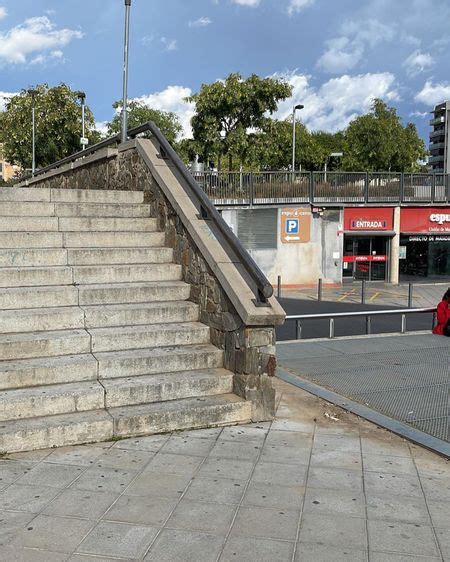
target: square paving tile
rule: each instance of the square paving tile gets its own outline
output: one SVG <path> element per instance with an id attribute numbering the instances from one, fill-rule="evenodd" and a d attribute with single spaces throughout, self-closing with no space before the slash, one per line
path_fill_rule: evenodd
<path id="1" fill-rule="evenodd" d="M 446 501 L 427 501 L 428 507 L 434 527 L 446 528 L 450 528 L 450 503 Z"/>
<path id="2" fill-rule="evenodd" d="M 188 455 L 193 456 L 206 457 L 209 453 L 215 442 L 211 440 L 191 437 L 185 437 L 181 434 L 172 436 L 160 449 L 161 453 L 171 453 L 181 455 Z"/>
<path id="3" fill-rule="evenodd" d="M 431 527 L 414 524 L 399 522 L 392 522 L 376 520 L 368 520 L 368 526 L 369 540 L 370 548 L 376 551 L 391 551 L 393 552 L 435 557 L 439 555 Z"/>
<path id="4" fill-rule="evenodd" d="M 5 490 L 0 493 L 0 510 L 12 510 L 23 511 L 33 513 L 39 513 L 48 504 L 52 501 L 59 492 L 58 488 L 52 488 L 48 486 L 24 486 L 17 484 L 12 484 Z"/>
<path id="5" fill-rule="evenodd" d="M 231 536 L 250 536 L 274 539 L 291 540 L 295 540 L 297 531 L 299 515 L 299 511 L 283 509 L 273 509 L 243 506 L 239 510 L 233 526 Z"/>
<path id="6" fill-rule="evenodd" d="M 242 480 L 248 479 L 250 477 L 254 464 L 252 461 L 232 459 L 228 459 L 213 457 L 208 457 L 208 458 L 199 470 L 198 475 L 202 477 L 218 477 Z"/>
<path id="7" fill-rule="evenodd" d="M 210 453 L 212 457 L 225 458 L 244 460 L 255 461 L 260 453 L 262 445 L 254 442 L 242 442 L 224 441 L 220 439 L 215 444 Z"/>
<path id="8" fill-rule="evenodd" d="M 450 476 L 436 477 L 438 476 L 422 476 L 420 480 L 423 487 L 426 498 L 431 501 L 441 501 L 450 502 Z"/>
<path id="9" fill-rule="evenodd" d="M 362 458 L 360 452 L 335 450 L 324 448 L 314 448 L 312 452 L 311 461 L 311 466 L 318 467 L 328 467 L 341 468 L 356 469 L 362 467 Z"/>
<path id="10" fill-rule="evenodd" d="M 177 474 L 192 477 L 199 467 L 204 458 L 196 456 L 167 453 L 161 452 L 157 453 L 146 467 L 144 471 L 155 472 L 160 472 L 166 474 Z"/>
<path id="11" fill-rule="evenodd" d="M 299 539 L 300 542 L 326 544 L 335 547 L 340 547 L 358 550 L 367 550 L 367 541 L 366 524 L 364 519 L 346 516 L 342 514 L 330 515 L 326 515 L 322 513 L 304 513 L 302 516 Z"/>
<path id="12" fill-rule="evenodd" d="M 5 484 L 9 484 L 16 481 L 21 477 L 22 477 L 34 468 L 34 463 L 28 462 L 23 462 L 11 460 L 0 461 L 0 485 Z"/>
<path id="13" fill-rule="evenodd" d="M 366 552 L 361 550 L 353 550 L 355 549 L 345 547 L 339 548 L 332 547 L 328 545 L 309 543 L 304 543 L 300 542 L 297 547 L 295 562 L 367 562 L 368 558 Z"/>
<path id="14" fill-rule="evenodd" d="M 60 553 L 43 550 L 13 547 L 7 546 L 9 547 L 0 547 L 0 560 L 7 562 L 65 562 L 69 559 L 67 553 Z"/>
<path id="15" fill-rule="evenodd" d="M 369 519 L 378 519 L 388 521 L 397 521 L 412 522 L 427 525 L 432 525 L 429 516 L 427 506 L 424 499 L 419 497 L 410 497 L 391 495 L 385 495 L 381 496 L 369 495 L 367 501 L 367 513 Z"/>
<path id="16" fill-rule="evenodd" d="M 252 482 L 256 482 L 268 485 L 280 485 L 292 487 L 301 486 L 305 484 L 308 466 L 303 464 L 293 466 L 289 464 L 285 465 L 278 463 L 259 461 L 256 466 L 252 478 Z"/>
<path id="17" fill-rule="evenodd" d="M 283 541 L 284 542 L 260 538 L 242 537 L 235 536 L 228 539 L 219 561 L 222 562 L 242 561 L 249 562 L 285 562 L 291 560 L 294 548 L 294 543 Z"/>
<path id="18" fill-rule="evenodd" d="M 41 514 L 34 519 L 17 534 L 15 539 L 11 544 L 20 548 L 23 547 L 36 548 L 60 552 L 72 553 L 89 531 L 96 524 L 91 520 L 56 517 Z"/>
<path id="19" fill-rule="evenodd" d="M 95 527 L 77 548 L 77 552 L 97 555 L 102 556 L 111 556 L 129 558 L 139 558 L 143 556 L 158 532 L 156 528 L 145 526 L 132 525 L 121 523 L 102 521 Z"/>
<path id="20" fill-rule="evenodd" d="M 112 448 L 132 450 L 146 451 L 153 452 L 158 452 L 162 447 L 170 438 L 170 434 L 164 434 L 162 435 L 153 435 L 129 439 L 121 440 L 115 443 Z"/>
<path id="21" fill-rule="evenodd" d="M 363 457 L 364 471 L 399 474 L 403 474 L 416 475 L 417 473 L 414 463 L 411 457 L 398 457 L 374 454 L 365 454 Z"/>
<path id="22" fill-rule="evenodd" d="M 436 533 L 438 541 L 444 560 L 450 560 L 450 522 L 449 522 L 446 529 L 440 528 L 436 529 Z"/>
<path id="23" fill-rule="evenodd" d="M 265 440 L 266 436 L 268 432 L 268 428 L 262 428 L 247 426 L 239 426 L 225 427 L 220 435 L 220 441 L 235 441 L 247 443 L 254 443 L 262 445 Z"/>
<path id="24" fill-rule="evenodd" d="M 145 558 L 145 561 L 160 562 L 215 562 L 221 550 L 223 538 L 209 534 L 191 531 L 164 529 L 159 536 Z"/>
<path id="25" fill-rule="evenodd" d="M 259 507 L 280 508 L 299 510 L 302 506 L 304 495 L 304 486 L 293 487 L 270 485 L 255 482 L 251 482 L 243 499 L 243 505 L 250 505 Z"/>
<path id="26" fill-rule="evenodd" d="M 75 446 L 71 447 L 64 447 L 53 450 L 46 457 L 46 462 L 62 464 L 72 464 L 80 466 L 85 466 L 92 465 L 97 458 L 105 452 L 105 448 L 98 446 Z"/>
<path id="27" fill-rule="evenodd" d="M 177 498 L 181 496 L 191 480 L 189 476 L 174 474 L 162 474 L 158 472 L 151 472 L 147 471 L 140 474 L 132 484 L 126 490 L 126 495 L 141 496 L 151 496 L 169 498 Z"/>
<path id="28" fill-rule="evenodd" d="M 307 486 L 308 486 L 318 489 L 327 489 L 348 490 L 354 493 L 361 493 L 363 490 L 362 470 L 351 470 L 336 468 L 312 467 L 311 466 L 308 477 Z"/>
<path id="29" fill-rule="evenodd" d="M 370 561 L 373 562 L 442 562 L 442 559 L 440 557 L 422 556 L 417 556 L 406 554 L 401 554 L 389 552 L 384 552 L 370 551 Z"/>
<path id="30" fill-rule="evenodd" d="M 103 517 L 105 520 L 152 526 L 161 528 L 177 504 L 179 498 L 165 498 L 149 496 L 134 496 L 122 495 Z"/>
<path id="31" fill-rule="evenodd" d="M 35 517 L 32 513 L 18 512 L 12 512 L 0 511 L 0 547 L 7 545 L 14 540 L 17 535 L 24 527 L 28 523 Z"/>
<path id="32" fill-rule="evenodd" d="M 148 464 L 155 455 L 155 453 L 148 451 L 129 450 L 127 449 L 112 448 L 104 452 L 95 461 L 94 466 L 104 468 L 102 467 L 115 468 L 125 470 L 140 471 Z"/>
<path id="33" fill-rule="evenodd" d="M 39 485 L 60 488 L 65 487 L 78 478 L 86 468 L 85 467 L 69 465 L 69 466 L 42 462 L 34 467 L 33 469 L 23 476 L 17 482 L 18 484 L 33 485 Z"/>
<path id="34" fill-rule="evenodd" d="M 383 473 L 379 472 L 365 472 L 364 479 L 366 492 L 369 497 L 372 495 L 395 495 L 409 497 L 417 497 L 422 498 L 423 494 L 418 477 L 416 475 Z"/>
<path id="35" fill-rule="evenodd" d="M 365 517 L 365 500 L 362 494 L 341 490 L 325 490 L 308 487 L 305 498 L 304 509 L 305 513 L 342 514 L 357 517 Z"/>
<path id="36" fill-rule="evenodd" d="M 245 480 L 234 480 L 222 478 L 206 478 L 196 477 L 191 483 L 185 495 L 185 499 L 203 501 L 221 504 L 229 504 L 234 505 L 240 502 L 244 493 L 246 482 Z"/>
<path id="37" fill-rule="evenodd" d="M 73 483 L 71 487 L 76 489 L 96 491 L 123 492 L 129 483 L 136 477 L 137 473 L 132 471 L 114 468 L 101 468 L 94 466 L 89 468 L 82 474 L 80 478 Z"/>
<path id="38" fill-rule="evenodd" d="M 225 536 L 228 531 L 237 507 L 231 505 L 207 503 L 199 502 L 183 498 L 175 510 L 166 524 L 167 528 L 207 532 L 212 534 Z"/>
<path id="39" fill-rule="evenodd" d="M 118 493 L 104 492 L 97 492 L 89 490 L 81 490 L 70 488 L 65 490 L 53 501 L 45 508 L 44 513 L 48 515 L 57 516 L 66 516 L 79 517 L 89 519 L 96 519 L 101 517 L 117 498 Z"/>

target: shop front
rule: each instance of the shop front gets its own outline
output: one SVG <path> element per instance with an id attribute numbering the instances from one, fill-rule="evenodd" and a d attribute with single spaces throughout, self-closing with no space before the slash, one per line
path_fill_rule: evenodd
<path id="1" fill-rule="evenodd" d="M 387 281 L 389 274 L 390 241 L 394 235 L 393 207 L 376 208 L 360 207 L 344 209 L 344 241 L 343 264 L 343 277 L 373 281 Z"/>
<path id="2" fill-rule="evenodd" d="M 450 278 L 450 208 L 425 208 L 401 208 L 401 217 L 400 258 L 400 276 L 405 280 L 423 277 L 439 279 Z"/>

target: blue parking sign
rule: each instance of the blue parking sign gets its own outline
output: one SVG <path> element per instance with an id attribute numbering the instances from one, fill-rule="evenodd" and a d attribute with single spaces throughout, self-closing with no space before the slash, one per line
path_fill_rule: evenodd
<path id="1" fill-rule="evenodd" d="M 298 234 L 299 232 L 299 219 L 295 218 L 296 219 L 290 219 L 286 220 L 286 233 L 289 234 Z"/>

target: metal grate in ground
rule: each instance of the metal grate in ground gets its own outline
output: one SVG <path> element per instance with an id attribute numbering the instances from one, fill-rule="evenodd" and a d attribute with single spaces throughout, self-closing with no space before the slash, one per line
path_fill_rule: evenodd
<path id="1" fill-rule="evenodd" d="M 445 338 L 429 335 L 412 336 L 392 336 L 362 339 L 287 343 L 278 346 L 279 364 L 307 380 L 394 419 L 449 443 L 450 367 L 450 341 Z"/>

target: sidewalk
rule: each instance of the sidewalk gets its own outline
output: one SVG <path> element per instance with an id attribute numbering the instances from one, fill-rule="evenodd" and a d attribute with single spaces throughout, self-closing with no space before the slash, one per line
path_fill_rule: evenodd
<path id="1" fill-rule="evenodd" d="M 450 464 L 440 457 L 283 382 L 275 381 L 280 396 L 277 417 L 273 423 L 204 430 L 13 455 L 0 461 L 0 559 L 5 561 L 92 562 L 101 560 L 194 561 L 292 562 L 349 561 L 372 561 L 406 562 L 450 560 Z"/>

